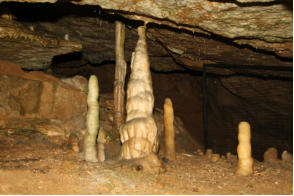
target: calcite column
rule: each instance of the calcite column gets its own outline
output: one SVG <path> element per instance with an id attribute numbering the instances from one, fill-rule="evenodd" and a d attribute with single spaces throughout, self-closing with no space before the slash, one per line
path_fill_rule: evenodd
<path id="1" fill-rule="evenodd" d="M 126 123 L 120 127 L 120 137 L 122 144 L 122 158 L 125 159 L 141 158 L 146 156 L 153 152 L 157 152 L 158 148 L 157 128 L 154 120 L 152 114 L 153 113 L 154 101 L 149 61 L 147 53 L 146 40 L 146 30 L 145 26 L 139 26 L 138 31 L 139 39 L 134 53 L 133 53 L 131 65 L 131 73 L 127 91 L 127 99 L 126 110 L 127 112 Z"/>
<path id="2" fill-rule="evenodd" d="M 121 22 L 116 20 L 115 25 L 115 44 L 116 64 L 115 71 L 114 92 L 114 101 L 113 126 L 114 130 L 118 130 L 120 126 L 124 123 L 124 98 L 125 93 L 124 88 L 125 84 L 126 68 L 126 63 L 124 59 L 124 53 L 125 31 L 125 25 Z"/>

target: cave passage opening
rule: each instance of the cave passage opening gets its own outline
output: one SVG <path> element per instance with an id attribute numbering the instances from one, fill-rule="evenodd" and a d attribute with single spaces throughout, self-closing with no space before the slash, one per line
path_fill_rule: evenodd
<path id="1" fill-rule="evenodd" d="M 253 157 L 260 161 L 263 161 L 263 154 L 269 147 L 273 147 L 277 148 L 280 154 L 285 150 L 293 152 L 293 83 L 293 69 L 290 67 L 250 66 L 238 65 L 227 65 L 223 64 L 217 65 L 208 64 L 203 67 L 203 120 L 204 140 L 205 148 L 211 148 L 216 152 L 222 154 L 229 152 L 236 154 L 238 131 L 238 123 L 245 120 L 251 124 L 251 137 Z M 223 74 L 218 75 L 210 74 L 216 72 Z"/>

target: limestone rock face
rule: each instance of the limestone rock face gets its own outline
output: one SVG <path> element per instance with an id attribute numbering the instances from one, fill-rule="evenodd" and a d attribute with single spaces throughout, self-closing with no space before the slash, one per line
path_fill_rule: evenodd
<path id="1" fill-rule="evenodd" d="M 30 13 L 29 6 L 34 10 L 39 10 L 42 6 L 33 3 L 46 2 L 55 3 L 57 0 L 4 0 L 9 1 L 31 2 L 31 4 L 23 4 L 17 5 L 21 11 L 17 13 L 22 17 L 28 13 L 36 18 L 50 18 L 51 9 L 58 12 L 50 21 L 34 21 L 27 25 L 30 28 L 25 28 L 22 24 L 16 21 L 14 16 L 1 13 L 2 17 L 0 21 L 0 49 L 1 59 L 21 64 L 25 68 L 34 70 L 48 68 L 53 56 L 70 53 L 76 51 L 80 51 L 83 44 L 83 58 L 92 63 L 100 63 L 104 61 L 114 60 L 114 25 L 112 21 L 119 15 L 132 20 L 146 21 L 150 22 L 155 30 L 148 32 L 151 65 L 158 70 L 184 70 L 180 65 L 191 68 L 199 68 L 206 63 L 222 63 L 252 65 L 261 65 L 272 66 L 276 65 L 287 66 L 292 66 L 293 48 L 293 17 L 291 1 L 251 0 L 217 1 L 202 0 L 172 1 L 153 0 L 133 1 L 125 3 L 118 1 L 93 0 L 75 1 L 71 4 L 47 4 L 37 13 Z M 130 59 L 131 52 L 136 42 L 133 37 L 134 29 L 128 25 L 126 31 L 126 60 Z M 9 9 L 13 9 L 17 6 L 13 5 Z M 134 21 L 127 21 L 133 25 Z"/>
<path id="2" fill-rule="evenodd" d="M 20 23 L 2 16 L 0 16 L 0 48 L 1 60 L 9 61 L 18 64 L 23 68 L 33 70 L 46 69 L 49 67 L 54 56 L 80 51 L 82 47 L 80 44 L 71 42 L 64 40 L 60 40 L 55 38 L 51 36 L 39 34 L 34 32 L 33 29 L 29 29 Z"/>
<path id="3" fill-rule="evenodd" d="M 0 114 L 1 128 L 16 128 L 37 130 L 47 135 L 51 136 L 60 135 L 68 137 L 70 133 L 74 132 L 78 135 L 80 135 L 85 126 L 85 119 L 87 108 L 86 102 L 87 96 L 86 94 L 73 86 L 67 84 L 52 76 L 39 72 L 29 72 L 29 73 L 22 71 L 20 67 L 11 63 L 0 61 Z"/>
<path id="4" fill-rule="evenodd" d="M 147 0 L 130 3 L 121 3 L 120 1 L 90 0 L 85 0 L 78 4 L 98 5 L 106 9 L 119 10 L 127 12 L 128 17 L 160 23 L 166 23 L 170 25 L 174 23 L 178 24 L 178 27 L 187 28 L 193 31 L 198 32 L 214 33 L 225 37 L 235 39 L 236 41 L 245 37 L 243 44 L 252 45 L 252 39 L 257 40 L 261 40 L 264 42 L 268 42 L 266 49 L 272 52 L 275 47 L 268 43 L 279 42 L 277 43 L 292 42 L 293 20 L 291 4 L 280 3 L 274 4 L 261 4 L 261 6 L 256 4 L 240 4 L 235 2 L 200 0 L 190 0 L 178 2 L 179 1 L 168 1 L 158 0 L 160 1 Z M 292 56 L 292 50 L 285 55 Z M 148 16 L 143 18 L 142 15 Z M 249 39 L 249 43 L 245 41 Z M 151 19 L 152 17 L 156 19 Z"/>
<path id="5" fill-rule="evenodd" d="M 257 41 L 261 40 L 268 43 L 266 49 L 272 52 L 275 47 L 269 43 L 283 43 L 287 42 L 287 44 L 292 42 L 292 29 L 293 25 L 292 5 L 290 1 L 279 1 L 276 3 L 271 3 L 270 0 L 249 0 L 227 1 L 192 0 L 180 1 L 168 1 L 158 0 L 156 1 L 150 0 L 126 2 L 116 1 L 94 0 L 84 0 L 75 2 L 76 4 L 85 5 L 100 5 L 103 9 L 112 10 L 123 11 L 125 16 L 129 18 L 154 22 L 160 24 L 164 24 L 197 32 L 209 34 L 212 33 L 237 40 L 242 38 L 245 44 L 252 45 L 252 39 Z M 55 3 L 57 0 L 4 0 L 7 1 L 15 1 L 36 3 L 37 2 L 46 2 Z M 291 52 L 285 55 L 292 56 Z M 256 4 L 250 2 L 260 2 Z"/>
<path id="6" fill-rule="evenodd" d="M 131 53 L 136 43 L 135 20 L 150 21 L 147 36 L 151 67 L 158 71 L 166 71 L 185 70 L 185 68 L 200 70 L 204 64 L 229 64 L 275 66 L 292 66 L 293 47 L 292 40 L 292 8 L 290 1 L 283 1 L 265 2 L 261 0 L 253 0 L 258 3 L 236 1 L 226 2 L 222 1 L 192 0 L 179 2 L 167 1 L 158 1 L 154 3 L 149 0 L 137 2 L 129 2 L 125 4 L 114 1 L 109 2 L 102 0 L 95 1 L 89 0 L 81 2 L 74 2 L 78 4 L 91 4 L 100 6 L 76 5 L 70 3 L 46 4 L 14 4 L 10 5 L 4 4 L 16 15 L 7 15 L 0 10 L 1 19 L 0 24 L 0 51 L 1 59 L 10 61 L 20 65 L 24 68 L 33 70 L 42 69 L 47 69 L 51 63 L 52 57 L 77 52 L 82 56 L 82 62 L 67 62 L 66 66 L 80 66 L 86 62 L 93 64 L 98 64 L 108 61 L 114 61 L 114 21 L 121 15 L 132 20 L 124 20 L 126 27 L 125 57 L 128 62 L 131 58 Z M 40 0 L 26 0 L 30 2 L 37 2 Z M 32 17 L 41 19 L 31 21 Z M 51 16 L 52 11 L 57 14 Z M 18 17 L 23 19 L 18 21 Z M 47 0 L 54 3 L 55 1 Z"/>

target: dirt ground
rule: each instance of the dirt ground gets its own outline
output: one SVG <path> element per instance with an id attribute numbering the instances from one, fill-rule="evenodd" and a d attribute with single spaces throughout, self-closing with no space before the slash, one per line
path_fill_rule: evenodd
<path id="1" fill-rule="evenodd" d="M 48 137 L 30 130 L 0 130 L 0 195 L 13 194 L 171 194 L 190 194 L 194 195 L 203 194 L 291 194 L 293 193 L 293 168 L 292 164 L 282 162 L 272 163 L 255 162 L 253 174 L 245 177 L 235 175 L 237 164 L 237 159 L 235 155 L 229 159 L 222 157 L 218 162 L 212 162 L 204 155 L 200 155 L 195 152 L 182 152 L 177 154 L 175 162 L 164 162 L 165 170 L 164 172 L 153 174 L 143 170 L 137 171 L 137 168 L 125 166 L 108 155 L 109 150 L 116 148 L 115 152 L 119 152 L 119 145 L 112 145 L 106 146 L 106 161 L 102 163 L 90 163 L 83 161 L 81 153 L 75 153 L 62 141 L 58 138 Z M 159 157 L 163 158 L 161 152 Z"/>

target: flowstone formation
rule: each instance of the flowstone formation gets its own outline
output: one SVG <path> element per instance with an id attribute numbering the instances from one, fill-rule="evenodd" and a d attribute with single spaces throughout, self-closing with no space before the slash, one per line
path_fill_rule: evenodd
<path id="1" fill-rule="evenodd" d="M 158 148 L 157 128 L 154 120 L 152 115 L 153 113 L 154 100 L 153 93 L 151 76 L 150 71 L 150 66 L 147 53 L 145 29 L 147 27 L 139 26 L 138 31 L 139 39 L 132 59 L 131 68 L 131 73 L 127 91 L 127 103 L 126 107 L 127 115 L 125 124 L 121 126 L 120 131 L 120 137 L 122 144 L 122 158 L 127 159 L 142 158 L 147 156 L 151 154 L 152 157 L 157 157 L 152 154 L 157 152 Z"/>

